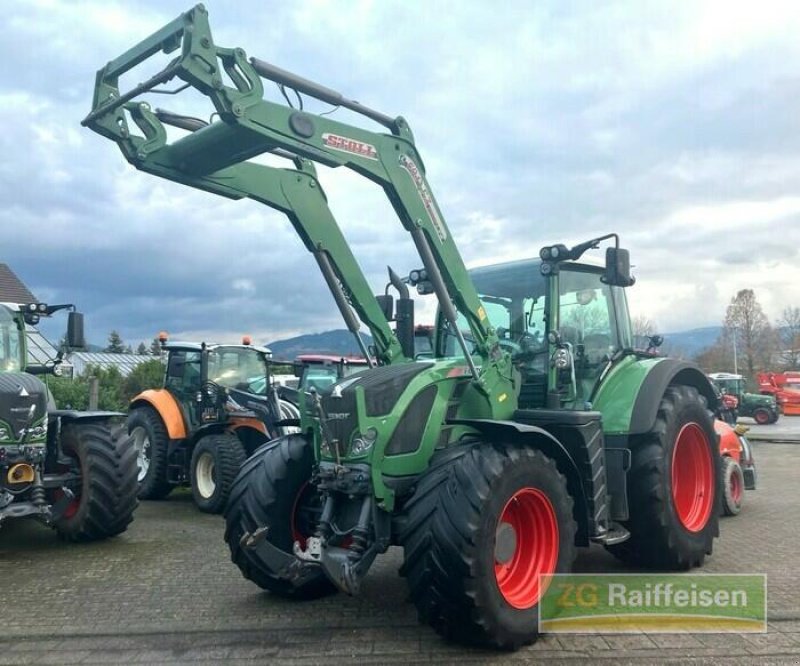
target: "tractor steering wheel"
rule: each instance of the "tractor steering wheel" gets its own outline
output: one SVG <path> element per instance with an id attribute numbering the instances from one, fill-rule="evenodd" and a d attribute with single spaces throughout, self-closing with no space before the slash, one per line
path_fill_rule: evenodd
<path id="1" fill-rule="evenodd" d="M 512 358 L 519 359 L 517 358 L 532 356 L 541 351 L 541 343 L 536 336 L 526 331 L 521 334 L 517 340 L 502 337 L 507 333 L 508 329 L 498 326 L 497 331 L 500 346 L 506 349 L 511 354 Z"/>

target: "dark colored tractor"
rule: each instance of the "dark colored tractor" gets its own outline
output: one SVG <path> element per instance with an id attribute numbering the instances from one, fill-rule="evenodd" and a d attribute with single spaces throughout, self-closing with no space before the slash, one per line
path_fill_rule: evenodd
<path id="1" fill-rule="evenodd" d="M 114 536 L 124 531 L 132 520 L 136 506 L 137 474 L 136 454 L 122 424 L 123 414 L 112 412 L 84 412 L 56 409 L 46 384 L 34 375 L 60 374 L 61 355 L 41 365 L 28 366 L 26 323 L 33 325 L 42 317 L 72 306 L 32 303 L 24 305 L 0 304 L 0 523 L 13 518 L 34 518 L 54 528 L 62 538 L 74 541 L 89 541 Z M 68 346 L 83 347 L 83 323 L 80 313 L 70 312 L 67 340 Z"/>

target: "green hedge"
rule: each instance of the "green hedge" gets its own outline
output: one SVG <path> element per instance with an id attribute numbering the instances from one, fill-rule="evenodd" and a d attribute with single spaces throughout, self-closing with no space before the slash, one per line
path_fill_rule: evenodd
<path id="1" fill-rule="evenodd" d="M 127 377 L 123 377 L 116 367 L 105 368 L 90 366 L 80 375 L 72 379 L 68 378 L 48 376 L 46 380 L 58 407 L 64 409 L 69 408 L 81 410 L 88 409 L 89 401 L 90 379 L 95 376 L 99 379 L 98 396 L 98 410 L 127 411 L 130 400 L 142 390 L 161 387 L 163 380 L 164 366 L 159 359 L 150 359 L 138 364 Z"/>

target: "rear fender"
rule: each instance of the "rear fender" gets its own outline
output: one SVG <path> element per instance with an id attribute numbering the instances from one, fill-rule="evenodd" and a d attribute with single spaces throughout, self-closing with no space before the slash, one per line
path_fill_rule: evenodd
<path id="1" fill-rule="evenodd" d="M 638 435 L 651 431 L 655 423 L 661 399 L 670 385 L 694 386 L 705 399 L 709 410 L 716 411 L 718 400 L 710 381 L 695 364 L 669 358 L 638 358 L 628 357 L 630 361 L 623 360 L 617 369 L 611 372 L 598 390 L 592 408 L 603 412 L 604 432 L 610 434 Z"/>
<path id="2" fill-rule="evenodd" d="M 173 395 L 165 389 L 148 389 L 139 394 L 131 401 L 130 409 L 147 405 L 153 408 L 160 416 L 167 430 L 168 436 L 171 440 L 183 439 L 187 437 L 186 424 L 181 409 Z"/>
<path id="3" fill-rule="evenodd" d="M 480 432 L 487 441 L 519 444 L 540 450 L 554 460 L 560 472 L 566 477 L 568 490 L 574 501 L 573 513 L 578 526 L 576 537 L 577 545 L 587 546 L 594 530 L 591 526 L 592 520 L 578 465 L 563 444 L 547 431 L 540 427 L 513 421 L 481 419 L 451 419 L 447 423 L 468 426 Z"/>

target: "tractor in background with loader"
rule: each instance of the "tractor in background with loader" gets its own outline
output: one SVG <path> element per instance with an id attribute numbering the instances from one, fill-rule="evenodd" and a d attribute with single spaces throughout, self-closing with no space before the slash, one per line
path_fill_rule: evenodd
<path id="1" fill-rule="evenodd" d="M 128 428 L 138 455 L 139 499 L 164 499 L 176 486 L 189 485 L 196 505 L 203 512 L 218 513 L 224 510 L 234 478 L 244 460 L 266 441 L 293 431 L 282 422 L 298 420 L 299 413 L 293 404 L 279 397 L 270 380 L 270 350 L 252 344 L 247 335 L 240 345 L 169 341 L 164 332 L 158 337 L 167 359 L 163 387 L 144 391 L 131 400 L 128 418 Z"/>
<path id="2" fill-rule="evenodd" d="M 60 310 L 70 309 L 66 341 L 67 347 L 83 347 L 83 318 L 70 304 L 50 305 L 38 303 L 0 304 L 0 527 L 7 519 L 32 518 L 54 528 L 61 538 L 71 541 L 90 541 L 114 536 L 126 530 L 136 507 L 136 456 L 122 425 L 123 415 L 115 412 L 58 410 L 47 387 L 39 377 L 60 373 L 61 353 L 40 365 L 28 365 L 26 325 L 32 325 Z"/>
<path id="3" fill-rule="evenodd" d="M 225 518 L 230 556 L 246 578 L 278 595 L 310 599 L 339 589 L 355 595 L 376 557 L 395 544 L 405 550 L 402 570 L 421 619 L 450 640 L 514 649 L 538 637 L 537 607 L 550 575 L 570 571 L 577 546 L 602 544 L 629 563 L 665 570 L 684 570 L 702 564 L 718 533 L 720 457 L 710 411 L 716 408 L 716 396 L 706 376 L 692 364 L 635 351 L 624 290 L 633 283 L 627 253 L 612 233 L 569 248 L 561 244 L 544 247 L 537 259 L 467 271 L 431 189 L 408 122 L 367 107 L 325 87 L 213 41 L 205 8 L 200 4 L 103 67 L 97 74 L 93 108 L 82 124 L 112 140 L 137 169 L 231 199 L 250 198 L 285 213 L 318 264 L 337 305 L 370 366 L 300 400 L 300 431 L 261 447 L 244 463 L 233 485 Z M 350 168 L 381 186 L 416 247 L 422 266 L 403 279 L 390 269 L 389 279 L 400 297 L 374 296 L 329 208 L 312 163 Z M 212 99 L 210 121 L 151 108 L 141 97 L 175 78 Z M 389 130 L 380 133 L 264 98 L 264 81 L 358 113 Z M 408 287 L 437 298 L 439 310 L 433 357 L 415 362 L 413 306 Z M 161 53 L 174 54 L 164 67 L 123 93 L 119 78 Z M 602 267 L 580 262 L 582 254 L 613 238 Z M 252 159 L 266 152 L 286 157 L 295 168 L 280 169 Z M 374 343 L 368 350 L 359 332 L 359 320 L 369 328 Z"/>

